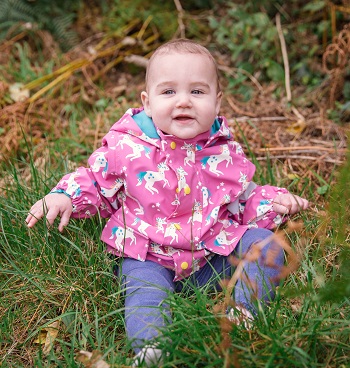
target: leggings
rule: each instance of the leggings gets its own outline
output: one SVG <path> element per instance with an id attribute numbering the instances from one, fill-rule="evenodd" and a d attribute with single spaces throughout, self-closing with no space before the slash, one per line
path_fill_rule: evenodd
<path id="1" fill-rule="evenodd" d="M 191 290 L 192 287 L 212 286 L 219 289 L 218 280 L 230 277 L 234 269 L 227 256 L 215 255 L 207 264 L 186 279 L 174 282 L 174 271 L 168 269 L 157 263 L 150 261 L 141 262 L 130 258 L 124 258 L 120 269 L 125 290 L 125 319 L 127 336 L 132 342 L 135 353 L 139 352 L 143 345 L 157 336 L 161 328 L 171 321 L 171 316 L 169 308 L 164 302 L 170 293 Z M 257 313 L 255 299 L 265 304 L 274 299 L 274 289 L 279 283 L 278 275 L 284 262 L 283 250 L 274 242 L 270 242 L 262 249 L 259 259 L 254 262 L 246 263 L 243 270 L 244 277 L 240 278 L 234 288 L 234 294 L 233 298 L 236 304 L 248 309 L 253 315 Z M 272 231 L 265 229 L 249 229 L 244 235 L 232 255 L 239 258 L 249 251 L 252 245 L 272 235 Z M 273 251 L 274 257 L 273 266 L 267 262 L 269 248 Z M 162 314 L 158 309 L 162 305 Z"/>

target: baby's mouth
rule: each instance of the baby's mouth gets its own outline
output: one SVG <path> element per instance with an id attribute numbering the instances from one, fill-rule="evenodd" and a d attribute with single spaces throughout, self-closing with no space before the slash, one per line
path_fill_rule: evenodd
<path id="1" fill-rule="evenodd" d="M 192 117 L 188 115 L 179 115 L 175 117 L 174 120 L 181 121 L 179 122 L 184 121 L 184 122 L 186 121 L 193 120 L 193 117 Z"/>

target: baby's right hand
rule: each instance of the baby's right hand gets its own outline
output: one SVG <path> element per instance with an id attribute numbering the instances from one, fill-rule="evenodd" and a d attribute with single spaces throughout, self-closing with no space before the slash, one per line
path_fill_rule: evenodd
<path id="1" fill-rule="evenodd" d="M 61 233 L 64 227 L 68 224 L 72 211 L 72 202 L 69 197 L 62 193 L 50 193 L 42 199 L 38 201 L 32 206 L 26 219 L 27 226 L 30 228 L 34 226 L 37 222 L 41 218 L 46 215 L 47 222 L 52 225 L 57 216 L 60 216 L 61 218 L 58 228 Z"/>

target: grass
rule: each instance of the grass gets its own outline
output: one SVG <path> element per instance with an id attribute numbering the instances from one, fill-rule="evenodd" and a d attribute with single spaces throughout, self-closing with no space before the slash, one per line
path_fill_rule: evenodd
<path id="1" fill-rule="evenodd" d="M 72 220 L 63 235 L 54 228 L 48 229 L 42 220 L 35 229 L 28 230 L 24 223 L 28 208 L 54 185 L 59 175 L 68 169 L 66 160 L 55 160 L 39 170 L 33 162 L 8 165 L 2 172 L 3 179 L 0 212 L 0 345 L 1 367 L 79 367 L 88 364 L 79 362 L 79 351 L 100 351 L 100 359 L 115 367 L 129 365 L 132 352 L 124 332 L 122 289 L 112 272 L 114 261 L 104 251 L 104 246 L 98 238 L 103 226 L 103 220 L 97 217 L 84 221 Z M 221 320 L 215 312 L 215 307 L 222 299 L 222 295 L 198 290 L 191 296 L 177 294 L 169 297 L 174 319 L 164 335 L 173 342 L 165 347 L 171 353 L 165 360 L 164 367 L 345 367 L 349 366 L 350 346 L 349 299 L 345 297 L 338 299 L 337 303 L 320 299 L 319 289 L 338 279 L 339 256 L 342 246 L 331 242 L 332 238 L 319 233 L 323 220 L 308 212 L 298 219 L 304 223 L 304 229 L 297 231 L 284 231 L 296 252 L 302 254 L 300 267 L 286 278 L 283 287 L 279 288 L 276 299 L 267 310 L 261 313 L 250 331 L 241 326 L 234 326 Z M 49 328 L 54 322 L 58 333 L 52 344 L 45 345 L 41 336 L 47 337 Z M 270 167 L 266 176 L 272 175 Z M 260 176 L 264 169 L 259 166 Z"/>
<path id="2" fill-rule="evenodd" d="M 85 163 L 88 155 L 113 122 L 129 107 L 137 102 L 130 97 L 139 94 L 129 80 L 125 82 L 127 90 L 118 98 L 113 91 L 106 92 L 103 85 L 109 77 L 104 79 L 98 74 L 102 86 L 91 85 L 77 72 L 73 80 L 64 85 L 55 85 L 54 92 L 24 111 L 16 103 L 3 120 L 0 133 L 12 137 L 8 150 L 0 150 L 5 159 L 0 170 L 0 367 L 94 367 L 92 360 L 105 362 L 114 367 L 129 366 L 133 353 L 124 332 L 123 290 L 113 272 L 114 261 L 104 252 L 105 246 L 99 239 L 105 221 L 97 216 L 87 220 L 72 220 L 62 235 L 55 227 L 49 229 L 43 220 L 30 231 L 23 222 L 31 205 L 49 191 L 62 175 L 81 163 Z M 243 136 L 243 141 L 251 158 L 257 166 L 256 180 L 261 183 L 270 183 L 287 187 L 294 193 L 303 195 L 313 202 L 310 210 L 295 218 L 304 225 L 293 230 L 287 227 L 284 231 L 286 238 L 300 258 L 299 268 L 289 273 L 279 289 L 275 300 L 256 320 L 251 330 L 231 324 L 216 314 L 224 295 L 196 289 L 193 295 L 176 294 L 168 297 L 174 320 L 163 334 L 173 343 L 158 342 L 171 353 L 165 358 L 164 367 L 350 367 L 350 280 L 348 275 L 349 263 L 349 160 L 342 171 L 324 179 L 318 170 L 308 177 L 285 178 L 275 161 L 269 160 L 261 166 Z M 10 52 L 16 55 L 0 68 L 3 73 L 0 79 L 0 107 L 12 105 L 5 87 L 17 81 L 30 84 L 38 78 L 36 88 L 46 88 L 53 69 L 60 70 L 59 58 L 45 61 L 41 53 L 32 55 L 23 40 L 20 47 L 16 42 Z M 92 359 L 84 358 L 79 351 L 92 352 Z M 127 15 L 132 19 L 138 8 L 134 6 Z M 115 15 L 106 20 L 115 26 Z M 24 132 L 20 140 L 14 132 Z M 101 49 L 106 41 L 116 41 L 102 38 Z M 339 184 L 333 189 L 331 183 L 336 180 Z M 119 80 L 112 79 L 111 85 L 118 84 Z M 177 28 L 177 16 L 173 20 Z M 105 65 L 110 65 L 108 57 Z"/>

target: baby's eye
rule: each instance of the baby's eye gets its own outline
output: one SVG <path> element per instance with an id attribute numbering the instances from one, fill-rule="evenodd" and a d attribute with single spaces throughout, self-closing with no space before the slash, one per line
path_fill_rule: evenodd
<path id="1" fill-rule="evenodd" d="M 170 94 L 174 94 L 176 92 L 174 90 L 170 89 L 168 90 L 166 90 L 162 93 L 164 94 L 168 94 L 166 95 Z"/>
<path id="2" fill-rule="evenodd" d="M 196 89 L 194 91 L 193 89 L 191 93 L 194 94 L 202 94 L 204 93 L 200 90 Z"/>

